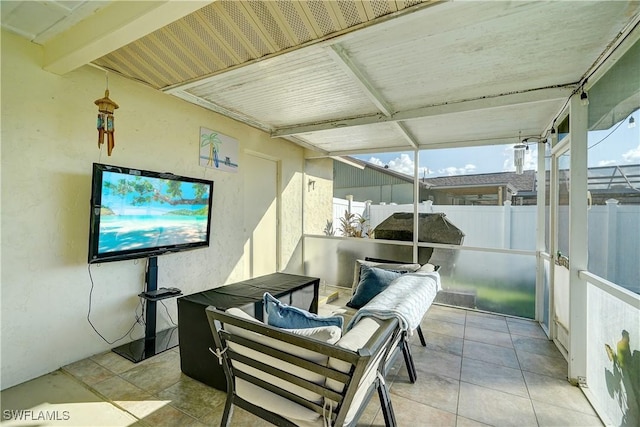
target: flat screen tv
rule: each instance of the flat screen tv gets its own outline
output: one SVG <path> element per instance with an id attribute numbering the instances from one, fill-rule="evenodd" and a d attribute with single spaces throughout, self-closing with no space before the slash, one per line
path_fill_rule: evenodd
<path id="1" fill-rule="evenodd" d="M 209 246 L 211 231 L 211 220 L 213 185 L 212 181 L 144 170 L 94 163 L 93 168 L 88 259 L 89 263 L 107 262 L 156 256 L 167 253 L 201 248 Z"/>

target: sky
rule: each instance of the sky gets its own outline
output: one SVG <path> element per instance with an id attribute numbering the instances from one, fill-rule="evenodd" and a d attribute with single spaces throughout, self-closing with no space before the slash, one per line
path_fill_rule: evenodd
<path id="1" fill-rule="evenodd" d="M 517 143 L 514 138 L 514 145 L 500 145 L 431 150 L 424 150 L 420 152 L 419 171 L 420 177 L 434 177 L 515 171 L 513 160 L 513 146 Z M 636 110 L 631 116 L 635 121 L 635 127 L 628 127 L 628 118 L 607 130 L 589 132 L 589 152 L 588 167 L 631 164 L 640 164 L 640 111 Z M 353 157 L 381 166 L 388 165 L 389 169 L 413 176 L 414 170 L 414 154 L 411 150 L 406 152 L 381 153 L 358 155 Z M 536 170 L 538 144 L 529 144 L 525 154 L 525 170 Z"/>

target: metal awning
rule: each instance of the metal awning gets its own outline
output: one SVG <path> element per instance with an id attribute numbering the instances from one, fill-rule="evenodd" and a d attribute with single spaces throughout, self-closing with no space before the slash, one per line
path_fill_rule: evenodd
<path id="1" fill-rule="evenodd" d="M 314 150 L 308 157 L 518 142 L 518 137 L 538 137 L 545 134 L 570 97 L 619 44 L 626 49 L 640 38 L 639 22 L 640 2 L 627 1 L 542 2 L 538 1 L 454 1 L 389 0 L 239 1 L 121 2 L 117 1 L 45 2 L 3 2 L 2 26 L 24 35 L 43 45 L 46 69 L 62 74 L 88 62 L 132 79 Z M 66 19 L 51 13 L 52 5 L 70 10 Z M 59 18 L 49 28 L 37 22 Z"/>

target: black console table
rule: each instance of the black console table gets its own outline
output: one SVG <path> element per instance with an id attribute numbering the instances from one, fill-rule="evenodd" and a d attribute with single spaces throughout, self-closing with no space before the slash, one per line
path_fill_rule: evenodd
<path id="1" fill-rule="evenodd" d="M 264 293 L 269 292 L 284 303 L 316 313 L 318 309 L 319 278 L 280 273 L 275 273 L 181 297 L 177 299 L 180 345 L 181 371 L 190 377 L 220 390 L 226 391 L 226 381 L 224 373 L 216 357 L 208 350 L 214 347 L 213 337 L 205 310 L 210 305 L 222 310 L 237 307 L 262 321 L 264 310 L 262 301 Z"/>

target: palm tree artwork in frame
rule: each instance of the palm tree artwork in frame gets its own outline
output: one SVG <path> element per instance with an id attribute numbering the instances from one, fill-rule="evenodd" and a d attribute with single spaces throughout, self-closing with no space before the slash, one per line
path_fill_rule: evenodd
<path id="1" fill-rule="evenodd" d="M 213 130 L 202 127 L 200 128 L 199 159 L 200 166 L 231 172 L 237 172 L 238 166 L 238 141 L 233 138 Z"/>

